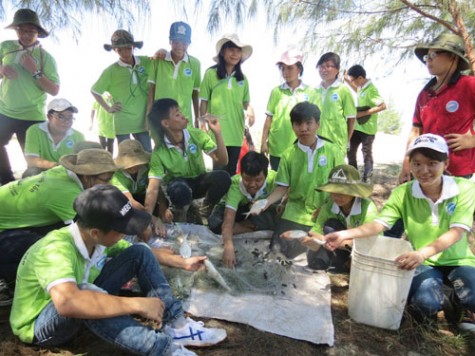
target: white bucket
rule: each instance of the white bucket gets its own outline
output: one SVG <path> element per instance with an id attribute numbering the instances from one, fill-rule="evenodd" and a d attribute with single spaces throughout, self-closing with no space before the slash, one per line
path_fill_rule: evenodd
<path id="1" fill-rule="evenodd" d="M 355 239 L 353 247 L 349 289 L 348 310 L 349 316 L 356 322 L 387 329 L 395 330 L 399 328 L 407 299 L 414 272 L 399 269 L 394 261 L 401 254 L 408 251 L 413 251 L 410 243 L 404 240 L 379 236 L 367 238 Z"/>

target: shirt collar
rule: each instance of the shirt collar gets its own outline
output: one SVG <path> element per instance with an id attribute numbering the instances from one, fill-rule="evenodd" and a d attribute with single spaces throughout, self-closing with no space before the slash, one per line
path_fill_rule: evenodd
<path id="1" fill-rule="evenodd" d="M 73 241 L 77 249 L 83 258 L 88 261 L 93 261 L 99 258 L 104 254 L 105 246 L 100 245 L 96 245 L 93 252 L 92 256 L 90 258 L 85 243 L 80 233 L 79 228 L 75 222 L 68 227 L 73 238 Z"/>
<path id="2" fill-rule="evenodd" d="M 307 86 L 308 85 L 304 84 L 302 80 L 300 80 L 300 84 L 294 89 L 293 89 L 285 82 L 281 84 L 280 88 L 284 90 L 286 89 L 291 91 L 304 90 Z"/>
<path id="3" fill-rule="evenodd" d="M 49 130 L 48 121 L 44 121 L 39 124 L 39 128 L 43 131 L 48 134 L 49 137 L 51 137 L 51 134 Z M 73 133 L 73 131 L 71 127 L 66 133 L 61 141 L 65 138 L 72 135 Z"/>
<path id="4" fill-rule="evenodd" d="M 444 175 L 442 177 L 442 191 L 440 197 L 436 203 L 452 198 L 460 193 L 458 186 L 453 177 Z M 412 188 L 412 193 L 415 198 L 424 199 L 428 199 L 423 192 L 418 181 L 414 181 Z"/>
<path id="5" fill-rule="evenodd" d="M 360 215 L 362 210 L 361 208 L 362 204 L 362 202 L 361 198 L 357 197 L 356 196 L 353 202 L 352 207 L 348 216 Z M 335 203 L 333 203 L 332 206 L 331 211 L 335 214 L 340 214 L 341 212 L 341 210 L 339 206 Z"/>
<path id="6" fill-rule="evenodd" d="M 241 176 L 239 183 L 239 189 L 242 194 L 250 201 L 254 201 L 259 199 L 258 198 L 266 193 L 266 191 L 267 181 L 265 181 L 263 185 L 256 193 L 254 197 L 251 196 L 246 189 L 243 182 L 242 183 L 242 178 Z"/>
<path id="7" fill-rule="evenodd" d="M 120 59 L 117 62 L 118 65 L 122 67 L 132 68 L 140 64 L 140 58 L 136 56 L 133 56 L 134 58 L 135 65 L 133 66 L 124 62 Z"/>
<path id="8" fill-rule="evenodd" d="M 462 76 L 463 75 L 459 72 L 461 71 L 456 71 L 452 76 L 449 81 L 446 87 L 455 85 L 457 82 Z M 431 89 L 436 83 L 436 78 L 434 77 L 424 86 L 423 91 L 432 91 L 432 89 Z"/>
<path id="9" fill-rule="evenodd" d="M 311 153 L 317 150 L 323 146 L 324 145 L 324 141 L 320 139 L 319 139 L 317 135 L 314 136 L 317 138 L 317 143 L 314 151 L 308 146 L 301 144 L 300 141 L 297 140 L 297 144 L 300 149 L 304 152 L 307 153 Z"/>
<path id="10" fill-rule="evenodd" d="M 167 61 L 174 62 L 171 55 L 171 51 L 167 51 L 167 52 L 164 59 Z M 187 53 L 186 52 L 184 56 L 178 63 L 182 61 L 185 62 L 189 62 L 189 57 Z"/>
<path id="11" fill-rule="evenodd" d="M 364 85 L 360 87 L 362 88 L 360 89 L 364 89 L 366 88 L 372 83 L 371 79 L 368 79 Z"/>
<path id="12" fill-rule="evenodd" d="M 327 90 L 331 88 L 335 88 L 340 86 L 341 84 L 340 80 L 337 78 L 330 86 L 326 88 L 323 86 L 323 82 L 320 82 L 318 89 L 319 88 L 323 88 L 321 89 Z"/>
<path id="13" fill-rule="evenodd" d="M 183 133 L 184 140 L 184 144 L 185 150 L 187 146 L 188 148 L 188 143 L 191 137 L 188 130 L 184 128 Z M 177 149 L 177 148 L 174 144 L 173 145 L 166 134 L 164 137 L 164 141 L 168 149 L 173 148 Z"/>

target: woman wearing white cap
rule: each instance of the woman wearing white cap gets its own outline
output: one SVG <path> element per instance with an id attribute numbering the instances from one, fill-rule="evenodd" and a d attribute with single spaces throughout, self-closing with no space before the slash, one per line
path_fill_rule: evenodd
<path id="1" fill-rule="evenodd" d="M 213 58 L 217 64 L 209 68 L 205 73 L 200 89 L 200 114 L 202 118 L 206 118 L 206 114 L 211 114 L 222 118 L 220 124 L 229 159 L 227 166 L 214 168 L 223 168 L 231 175 L 235 175 L 245 130 L 245 119 L 244 110 L 247 110 L 250 127 L 254 122 L 254 114 L 252 109 L 249 104 L 250 100 L 249 87 L 248 81 L 241 69 L 241 64 L 251 56 L 252 52 L 252 46 L 241 43 L 236 34 L 224 35 L 216 44 L 216 51 L 217 55 Z"/>
<path id="2" fill-rule="evenodd" d="M 271 168 L 277 171 L 281 155 L 287 148 L 291 146 L 296 139 L 290 120 L 290 112 L 297 102 L 308 101 L 312 103 L 316 103 L 316 95 L 314 90 L 310 87 L 302 82 L 301 77 L 303 73 L 303 55 L 301 51 L 293 49 L 289 49 L 283 53 L 280 59 L 276 64 L 281 72 L 284 83 L 274 88 L 271 93 L 268 102 L 266 112 L 266 118 L 263 129 L 261 144 L 261 152 L 269 155 Z"/>
<path id="3" fill-rule="evenodd" d="M 408 302 L 416 321 L 436 322 L 438 313 L 444 305 L 443 283 L 447 284 L 451 289 L 450 300 L 461 313 L 445 313 L 445 317 L 458 324 L 459 329 L 475 332 L 474 314 L 475 308 L 475 257 L 471 250 L 467 237 L 471 230 L 475 205 L 475 185 L 467 179 L 443 175 L 449 163 L 448 158 L 449 150 L 446 142 L 440 135 L 424 134 L 419 137 L 410 145 L 407 154 L 414 180 L 399 186 L 395 189 L 374 222 L 368 223 L 353 229 L 335 232 L 325 236 L 326 245 L 331 251 L 349 239 L 376 235 L 389 228 L 398 218 L 403 220 L 408 238 L 415 250 L 404 253 L 394 260 L 402 270 L 416 270 L 409 293 Z M 462 319 L 463 307 L 466 311 L 466 319 Z"/>

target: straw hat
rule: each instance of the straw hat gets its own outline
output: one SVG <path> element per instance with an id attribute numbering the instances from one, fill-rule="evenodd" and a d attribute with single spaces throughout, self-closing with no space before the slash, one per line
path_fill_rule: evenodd
<path id="1" fill-rule="evenodd" d="M 228 35 L 224 35 L 220 40 L 219 39 L 216 45 L 216 53 L 217 53 L 215 57 L 213 57 L 213 60 L 218 63 L 219 61 L 219 55 L 224 44 L 228 42 L 230 42 L 234 43 L 237 47 L 241 48 L 242 52 L 241 63 L 242 63 L 250 57 L 253 51 L 252 47 L 250 45 L 240 42 L 239 38 L 237 34 L 226 34 Z"/>
<path id="2" fill-rule="evenodd" d="M 111 44 L 104 44 L 104 48 L 106 51 L 110 51 L 114 48 L 133 47 L 141 49 L 143 45 L 143 41 L 135 41 L 133 36 L 130 32 L 120 29 L 115 31 L 112 35 L 111 40 Z"/>
<path id="3" fill-rule="evenodd" d="M 110 153 L 102 149 L 84 149 L 76 154 L 65 155 L 60 158 L 60 164 L 67 169 L 72 171 L 77 174 L 82 175 L 97 175 L 108 172 L 116 172 L 119 168 L 115 164 Z"/>
<path id="4" fill-rule="evenodd" d="M 316 188 L 316 190 L 324 192 L 343 194 L 356 197 L 366 198 L 370 196 L 374 185 L 361 182 L 360 176 L 358 171 L 355 167 L 348 165 L 339 165 L 332 169 L 329 175 L 328 182 L 321 186 Z"/>
<path id="5" fill-rule="evenodd" d="M 423 56 L 428 53 L 429 49 L 433 49 L 446 51 L 454 54 L 459 57 L 458 69 L 462 71 L 470 68 L 470 63 L 465 56 L 466 52 L 465 47 L 463 40 L 460 36 L 454 34 L 448 33 L 443 33 L 434 39 L 434 40 L 427 44 L 420 45 L 415 48 L 415 53 L 419 60 L 424 63 Z"/>
<path id="6" fill-rule="evenodd" d="M 30 9 L 20 9 L 15 12 L 13 22 L 5 28 L 8 29 L 16 29 L 17 26 L 24 24 L 29 24 L 35 26 L 38 30 L 38 38 L 44 38 L 48 36 L 49 32 L 42 27 L 39 20 L 38 16 L 36 12 Z"/>
<path id="7" fill-rule="evenodd" d="M 150 160 L 150 154 L 144 151 L 142 144 L 138 140 L 127 139 L 118 144 L 118 155 L 115 160 L 116 165 L 121 167 L 123 169 L 127 169 L 135 166 L 140 165 L 148 164 Z"/>
<path id="8" fill-rule="evenodd" d="M 91 148 L 98 149 L 103 149 L 103 148 L 100 143 L 93 141 L 79 141 L 81 142 L 76 142 L 73 147 L 73 153 L 75 153 L 76 154 L 85 149 L 93 149 Z"/>

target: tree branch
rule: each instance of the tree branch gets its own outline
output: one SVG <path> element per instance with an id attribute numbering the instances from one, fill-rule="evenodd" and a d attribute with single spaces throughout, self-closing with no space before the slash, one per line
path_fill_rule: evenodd
<path id="1" fill-rule="evenodd" d="M 452 32 L 457 33 L 457 30 L 453 28 L 452 24 L 427 12 L 423 10 L 418 6 L 406 0 L 400 0 L 400 1 L 414 11 L 425 17 L 430 19 L 440 24 L 445 27 Z"/>

